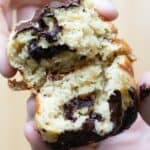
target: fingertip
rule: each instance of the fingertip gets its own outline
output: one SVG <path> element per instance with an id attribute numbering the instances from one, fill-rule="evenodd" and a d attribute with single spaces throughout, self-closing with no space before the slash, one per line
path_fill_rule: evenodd
<path id="1" fill-rule="evenodd" d="M 105 20 L 110 21 L 114 20 L 115 19 L 118 17 L 118 12 L 115 6 L 111 0 L 93 0 L 95 7 L 95 8 L 99 13 L 101 16 L 105 18 Z"/>
<path id="2" fill-rule="evenodd" d="M 3 61 L 1 58 L 0 62 L 1 66 L 0 64 L 0 72 L 4 77 L 9 78 L 13 77 L 16 73 L 16 70 L 13 68 L 11 66 L 8 61 L 9 60 L 4 59 L 6 60 L 3 59 Z"/>
<path id="3" fill-rule="evenodd" d="M 7 55 L 6 50 L 7 41 L 4 36 L 0 36 L 0 40 L 4 39 L 3 40 L 3 41 L 4 42 L 0 41 L 0 47 L 1 45 L 0 52 L 0 72 L 4 77 L 9 78 L 15 75 L 16 74 L 16 70 L 10 65 Z"/>
<path id="4" fill-rule="evenodd" d="M 30 97 L 27 101 L 27 119 L 28 121 L 33 120 L 33 119 L 35 115 L 35 96 L 33 95 L 31 96 Z"/>
<path id="5" fill-rule="evenodd" d="M 35 122 L 31 121 L 29 122 L 28 122 L 25 124 L 24 131 L 25 136 L 29 143 L 31 144 L 35 143 L 37 136 L 36 138 L 37 133 L 35 132 L 35 128 L 34 123 Z"/>
<path id="6" fill-rule="evenodd" d="M 24 133 L 26 138 L 31 145 L 33 149 L 40 150 L 48 150 L 46 145 L 42 140 L 40 134 L 37 132 L 34 121 L 30 121 L 26 123 L 24 129 Z"/>

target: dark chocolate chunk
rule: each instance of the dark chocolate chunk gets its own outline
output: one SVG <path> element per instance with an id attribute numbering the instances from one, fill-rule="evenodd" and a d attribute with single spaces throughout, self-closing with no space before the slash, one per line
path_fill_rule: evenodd
<path id="1" fill-rule="evenodd" d="M 125 111 L 122 123 L 121 128 L 120 127 L 119 132 L 123 132 L 122 131 L 129 128 L 136 119 L 137 117 L 137 110 L 136 106 L 132 106 L 130 107 Z"/>
<path id="2" fill-rule="evenodd" d="M 104 120 L 103 119 L 103 118 L 100 114 L 93 112 L 90 114 L 90 118 L 93 119 L 100 121 Z"/>
<path id="3" fill-rule="evenodd" d="M 52 46 L 45 49 L 41 47 L 37 46 L 37 40 L 33 40 L 29 43 L 28 47 L 28 51 L 30 56 L 34 59 L 38 61 L 40 61 L 42 59 L 47 59 L 51 58 L 57 54 L 63 52 L 61 51 L 65 51 L 69 49 L 68 46 L 64 45 Z"/>
<path id="4" fill-rule="evenodd" d="M 103 119 L 101 115 L 97 113 L 93 112 L 91 112 L 88 119 L 86 119 L 86 120 L 82 127 L 84 129 L 82 130 L 89 131 L 94 131 L 95 127 L 95 120 L 102 121 Z"/>
<path id="5" fill-rule="evenodd" d="M 117 133 L 116 134 L 120 133 L 121 132 L 126 129 L 130 128 L 130 127 L 135 120 L 136 120 L 137 116 L 137 102 L 138 100 L 137 91 L 132 87 L 128 89 L 129 94 L 133 101 L 134 102 L 130 104 L 131 106 L 130 105 L 124 113 L 121 126 Z"/>
<path id="6" fill-rule="evenodd" d="M 86 119 L 86 120 L 83 125 L 83 127 L 82 125 L 83 130 L 87 131 L 91 131 L 95 129 L 95 119 L 90 118 Z"/>
<path id="7" fill-rule="evenodd" d="M 147 87 L 146 84 L 142 84 L 144 85 L 140 86 L 140 100 L 144 100 L 146 98 L 150 96 L 150 87 Z"/>
<path id="8" fill-rule="evenodd" d="M 56 25 L 53 29 L 52 31 L 47 31 L 41 32 L 39 36 L 42 37 L 46 38 L 47 41 L 52 42 L 53 42 L 57 40 L 57 36 L 60 31 L 61 33 L 62 27 Z"/>
<path id="9" fill-rule="evenodd" d="M 122 114 L 122 99 L 121 92 L 119 90 L 115 90 L 114 92 L 110 97 L 109 102 L 108 100 L 111 114 L 111 120 L 115 125 L 113 132 L 115 134 L 119 128 L 121 124 Z"/>
<path id="10" fill-rule="evenodd" d="M 46 133 L 47 131 L 45 129 L 41 129 L 43 130 L 41 131 Z"/>
<path id="11" fill-rule="evenodd" d="M 56 150 L 69 150 L 71 148 L 80 146 L 85 145 L 92 143 L 97 142 L 106 138 L 109 135 L 101 136 L 100 136 L 97 134 L 95 132 L 82 130 L 83 131 L 68 131 L 62 134 L 59 138 L 57 142 L 52 144 L 47 144 L 51 147 Z"/>
<path id="12" fill-rule="evenodd" d="M 48 27 L 44 21 L 43 19 L 38 19 L 40 20 L 35 20 L 23 23 L 22 23 L 16 27 L 16 37 L 18 34 L 19 33 L 29 29 L 33 29 L 38 32 L 42 31 L 48 28 Z"/>
<path id="13" fill-rule="evenodd" d="M 75 111 L 84 107 L 92 107 L 94 103 L 95 97 L 95 93 L 91 93 L 89 94 L 83 95 L 77 96 L 79 97 L 73 98 L 73 99 L 69 101 L 69 103 L 64 104 L 64 114 L 67 119 L 75 121 L 77 119 L 73 117 L 73 115 Z"/>

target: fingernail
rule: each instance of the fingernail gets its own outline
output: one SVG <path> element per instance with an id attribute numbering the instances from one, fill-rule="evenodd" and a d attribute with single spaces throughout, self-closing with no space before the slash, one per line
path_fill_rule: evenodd
<path id="1" fill-rule="evenodd" d="M 98 11 L 100 15 L 104 17 L 106 20 L 110 21 L 116 18 L 117 18 L 118 14 L 118 12 L 115 5 L 114 4 L 111 0 L 93 0 L 96 10 Z"/>

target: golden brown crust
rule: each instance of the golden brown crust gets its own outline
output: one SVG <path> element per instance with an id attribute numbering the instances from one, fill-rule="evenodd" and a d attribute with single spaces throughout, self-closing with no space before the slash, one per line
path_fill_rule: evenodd
<path id="1" fill-rule="evenodd" d="M 136 61 L 136 59 L 135 55 L 132 54 L 132 50 L 130 46 L 129 46 L 125 40 L 121 39 L 116 39 L 113 41 L 113 45 L 114 44 L 120 45 L 119 54 L 123 54 L 127 56 L 130 61 L 132 62 Z"/>
<path id="2" fill-rule="evenodd" d="M 127 58 L 129 57 L 125 56 L 124 59 L 123 58 L 121 63 L 118 63 L 120 68 L 124 70 L 128 73 L 133 77 L 134 77 L 134 71 L 133 73 L 132 62 Z"/>
<path id="3" fill-rule="evenodd" d="M 26 83 L 27 82 L 22 81 L 18 81 L 15 79 L 13 80 L 8 80 L 8 84 L 11 89 L 18 91 L 22 90 L 26 90 L 30 89 Z"/>
<path id="4" fill-rule="evenodd" d="M 114 44 L 120 45 L 120 52 L 122 52 L 126 54 L 130 54 L 132 51 L 132 50 L 128 44 L 127 43 L 127 42 L 122 39 L 116 39 L 113 41 L 113 45 Z"/>
<path id="5" fill-rule="evenodd" d="M 108 24 L 109 24 L 112 31 L 112 33 L 116 34 L 117 36 L 118 32 L 118 31 L 114 24 L 108 22 Z"/>

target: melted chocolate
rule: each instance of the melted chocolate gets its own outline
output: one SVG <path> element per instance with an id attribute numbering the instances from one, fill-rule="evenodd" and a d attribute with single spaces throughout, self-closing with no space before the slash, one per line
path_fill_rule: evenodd
<path id="1" fill-rule="evenodd" d="M 47 41 L 52 43 L 57 41 L 57 35 L 62 31 L 62 27 L 59 26 L 56 18 L 53 13 L 53 8 L 61 8 L 76 7 L 80 5 L 80 0 L 63 0 L 59 1 L 54 1 L 45 7 L 41 9 L 37 10 L 32 20 L 21 24 L 16 27 L 16 37 L 21 32 L 29 29 L 33 29 L 35 31 L 34 33 L 37 37 L 38 38 L 31 41 L 30 42 L 28 46 L 28 51 L 30 56 L 34 59 L 38 61 L 39 61 L 44 58 L 45 59 L 52 58 L 54 55 L 59 53 L 65 50 L 66 50 L 70 49 L 65 45 L 53 46 L 46 48 L 48 49 L 43 49 L 43 48 L 38 46 L 38 42 L 41 37 L 44 37 Z M 48 26 L 43 19 L 43 17 L 49 17 L 53 18 L 54 28 L 50 31 L 48 31 Z"/>
<path id="2" fill-rule="evenodd" d="M 45 31 L 41 33 L 40 32 L 40 37 L 44 37 L 47 41 L 52 42 L 53 42 L 57 41 L 57 37 L 58 33 L 60 33 L 62 29 L 63 28 L 56 25 L 53 29 L 52 31 Z"/>
<path id="3" fill-rule="evenodd" d="M 41 32 L 48 29 L 48 25 L 44 22 L 43 17 L 52 17 L 54 19 L 54 23 L 58 22 L 57 21 L 53 14 L 48 7 L 45 7 L 36 11 L 34 17 L 33 16 L 32 20 L 22 23 L 17 26 L 16 27 L 15 32 L 16 30 L 16 38 L 18 34 L 23 31 L 31 29 L 35 30 L 37 32 Z"/>
<path id="4" fill-rule="evenodd" d="M 87 131 L 91 131 L 95 129 L 95 119 L 90 118 L 86 119 L 86 120 L 83 125 L 83 127 L 82 125 L 83 130 Z"/>
<path id="5" fill-rule="evenodd" d="M 48 29 L 48 27 L 42 18 L 36 18 L 38 19 L 34 19 L 31 21 L 26 22 L 19 24 L 21 25 L 16 26 L 16 30 L 15 28 L 16 34 L 16 38 L 19 33 L 29 29 L 32 29 L 36 31 L 36 32 L 40 32 L 46 29 Z"/>
<path id="6" fill-rule="evenodd" d="M 97 113 L 91 112 L 88 119 L 86 119 L 86 120 L 82 127 L 84 129 L 82 130 L 89 131 L 95 131 L 95 120 L 102 121 L 103 119 L 101 115 Z"/>
<path id="7" fill-rule="evenodd" d="M 115 134 L 115 131 L 116 133 L 121 124 L 122 114 L 122 99 L 121 92 L 119 90 L 115 90 L 114 92 L 115 93 L 111 95 L 109 101 L 108 100 L 111 114 L 111 120 L 115 125 L 113 133 Z"/>
<path id="8" fill-rule="evenodd" d="M 124 113 L 121 126 L 117 133 L 116 134 L 121 132 L 126 129 L 130 128 L 130 127 L 135 120 L 136 120 L 137 116 L 137 103 L 138 99 L 137 92 L 133 87 L 130 87 L 128 90 L 129 94 L 133 101 L 133 102 L 130 107 L 128 107 L 126 111 Z"/>
<path id="9" fill-rule="evenodd" d="M 146 98 L 150 96 L 150 87 L 146 87 L 146 85 L 144 83 L 141 87 L 140 85 L 140 100 L 144 100 Z"/>
<path id="10" fill-rule="evenodd" d="M 100 136 L 94 132 L 90 131 L 80 131 L 74 132 L 76 131 L 71 131 L 69 132 L 70 131 L 66 132 L 60 136 L 57 142 L 52 144 L 48 144 L 51 145 L 49 146 L 56 150 L 68 150 L 73 147 L 76 147 L 89 144 L 95 142 L 97 142 L 101 140 L 106 138 L 107 136 L 108 135 L 102 136 Z"/>
<path id="11" fill-rule="evenodd" d="M 66 104 L 64 104 L 64 114 L 67 119 L 74 121 L 77 119 L 73 117 L 73 115 L 75 111 L 84 107 L 92 107 L 94 103 L 95 98 L 95 94 L 93 93 L 92 93 L 85 95 L 81 95 L 77 97 L 72 99 L 73 100 L 68 101 L 70 102 Z"/>
<path id="12" fill-rule="evenodd" d="M 119 132 L 121 132 L 126 129 L 130 128 L 130 127 L 135 120 L 136 120 L 137 116 L 137 110 L 136 106 L 132 106 L 130 107 L 125 111 L 122 123 L 121 128 L 120 127 Z"/>
<path id="13" fill-rule="evenodd" d="M 68 46 L 64 45 L 52 46 L 45 49 L 41 47 L 37 46 L 37 40 L 33 40 L 29 43 L 28 47 L 28 51 L 30 56 L 34 59 L 38 61 L 42 59 L 47 59 L 51 58 L 57 54 L 63 52 L 61 51 L 65 51 L 69 49 Z"/>

